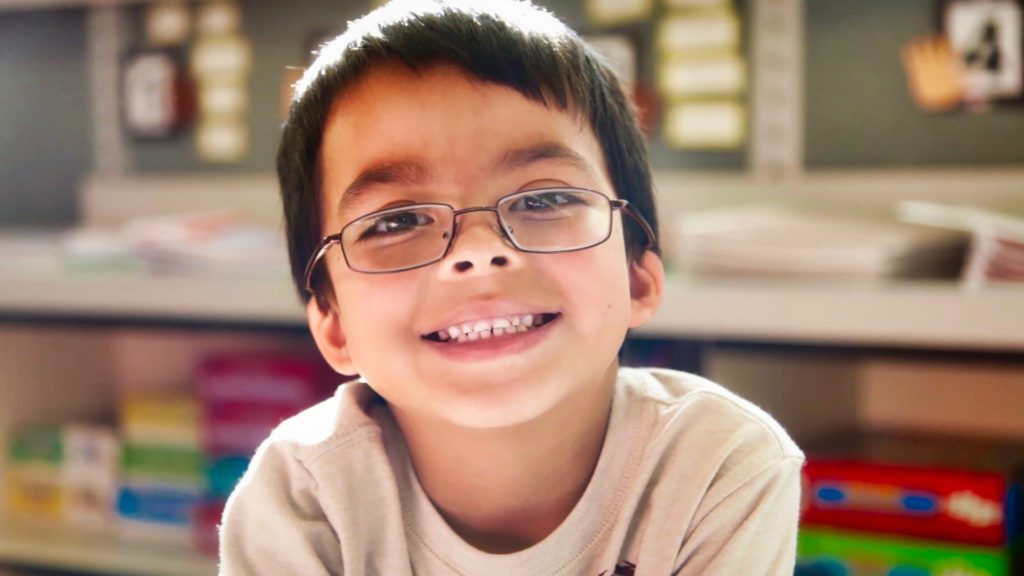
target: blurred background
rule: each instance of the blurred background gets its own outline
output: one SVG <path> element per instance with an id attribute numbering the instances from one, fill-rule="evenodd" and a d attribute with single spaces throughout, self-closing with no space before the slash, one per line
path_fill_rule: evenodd
<path id="1" fill-rule="evenodd" d="M 808 453 L 798 574 L 1002 575 L 1022 572 L 1024 397 L 1024 84 L 1021 2 L 1010 0 L 543 0 L 605 56 L 629 85 L 649 139 L 668 276 L 665 302 L 653 322 L 630 335 L 621 355 L 625 364 L 669 366 L 706 375 L 761 405 L 783 423 Z M 219 510 L 260 439 L 280 420 L 329 395 L 338 382 L 318 358 L 288 274 L 273 165 L 279 130 L 294 83 L 316 46 L 374 5 L 366 0 L 0 0 L 0 431 L 5 449 L 0 466 L 0 574 L 214 575 Z"/>

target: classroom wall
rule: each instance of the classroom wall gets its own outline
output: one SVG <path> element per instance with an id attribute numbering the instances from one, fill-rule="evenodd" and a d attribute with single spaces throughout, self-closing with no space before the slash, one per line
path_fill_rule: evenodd
<path id="1" fill-rule="evenodd" d="M 926 115 L 913 108 L 908 99 L 898 56 L 900 46 L 911 38 L 936 29 L 939 0 L 806 0 L 806 165 L 811 168 L 1015 164 L 1024 163 L 1024 107 L 1004 107 L 981 114 Z M 87 16 L 83 9 L 53 10 L 0 12 L 0 226 L 74 223 L 79 215 L 74 195 L 80 178 L 92 168 Z M 277 114 L 283 67 L 304 65 L 304 46 L 311 31 L 338 28 L 367 9 L 370 1 L 306 0 L 243 0 L 246 33 L 252 42 L 256 66 L 250 78 L 251 153 L 240 163 L 226 167 L 206 164 L 196 156 L 191 131 L 170 142 L 126 142 L 130 170 L 143 173 L 191 171 L 212 172 L 264 172 L 272 170 L 280 121 Z M 669 149 L 656 139 L 651 144 L 651 161 L 658 170 L 696 168 L 742 170 L 745 153 L 681 153 Z M 597 31 L 584 21 L 581 0 L 548 0 L 543 2 L 573 26 L 585 32 Z M 140 34 L 141 6 L 125 9 L 128 46 L 137 45 Z M 653 25 L 643 24 L 625 29 L 650 47 Z M 650 57 L 642 68 L 651 75 Z M 749 3 L 745 0 L 736 2 L 742 11 Z"/>
<path id="2" fill-rule="evenodd" d="M 153 172 L 187 170 L 199 171 L 258 170 L 272 169 L 280 122 L 277 115 L 282 73 L 286 66 L 304 66 L 305 49 L 310 32 L 333 29 L 340 32 L 346 22 L 364 13 L 365 2 L 318 0 L 296 0 L 285 10 L 277 0 L 244 0 L 246 32 L 253 44 L 255 66 L 250 80 L 252 101 L 249 116 L 253 138 L 251 155 L 238 165 L 225 167 L 206 164 L 199 160 L 194 152 L 192 133 L 187 131 L 177 140 L 163 142 L 129 143 L 129 155 L 133 157 L 133 168 L 141 172 Z M 738 170 L 743 166 L 744 152 L 681 152 L 670 149 L 656 137 L 649 146 L 652 162 L 656 167 L 677 168 L 712 168 Z M 603 32 L 586 21 L 581 0 L 538 0 L 580 33 Z M 653 44 L 653 23 L 644 23 L 612 29 L 635 37 L 642 47 L 649 49 Z M 141 27 L 141 9 L 129 9 L 129 28 L 137 32 Z M 642 56 L 641 73 L 652 79 L 654 73 L 651 57 Z"/>
<path id="3" fill-rule="evenodd" d="M 86 14 L 84 10 L 56 10 L 41 12 L 0 12 L 0 225 L 39 225 L 74 221 L 76 217 L 75 189 L 79 179 L 92 165 L 89 81 L 87 59 Z"/>
<path id="4" fill-rule="evenodd" d="M 911 38 L 935 33 L 940 19 L 940 2 L 933 0 L 805 0 L 807 24 L 806 49 L 806 165 L 810 167 L 859 167 L 1016 164 L 1024 162 L 1024 104 L 996 107 L 983 113 L 926 114 L 913 106 L 908 98 L 899 55 L 901 47 Z"/>

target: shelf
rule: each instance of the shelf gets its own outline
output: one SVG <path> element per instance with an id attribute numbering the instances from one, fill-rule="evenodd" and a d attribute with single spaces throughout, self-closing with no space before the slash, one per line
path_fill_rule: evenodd
<path id="1" fill-rule="evenodd" d="M 150 576 L 194 576 L 213 575 L 217 573 L 217 563 L 215 559 L 186 548 L 177 548 L 145 542 L 117 539 L 106 535 L 82 532 L 59 526 L 44 526 L 0 516 L 0 562 L 52 569 L 84 571 L 113 575 Z"/>
<path id="2" fill-rule="evenodd" d="M 305 317 L 293 287 L 286 279 L 238 279 L 226 277 L 201 277 L 147 276 L 135 274 L 66 273 L 24 276 L 10 275 L 0 286 L 0 317 L 52 320 L 162 321 L 225 325 L 255 325 L 299 328 L 305 326 Z"/>
<path id="3" fill-rule="evenodd" d="M 669 276 L 661 309 L 637 334 L 687 338 L 868 346 L 887 346 L 1024 352 L 1024 286 L 995 286 L 969 291 L 949 282 L 894 282 L 867 284 L 816 280 L 692 280 Z M 304 330 L 306 319 L 288 279 L 239 280 L 228 278 L 149 277 L 133 275 L 66 274 L 26 276 L 9 275 L 0 286 L 0 318 L 26 318 L 74 321 L 78 318 L 203 324 L 262 325 Z"/>
<path id="4" fill-rule="evenodd" d="M 833 281 L 759 280 L 677 280 L 668 281 L 661 309 L 640 333 L 656 335 L 681 335 L 687 338 L 884 347 L 902 347 L 997 351 L 1024 351 L 1024 286 L 992 286 L 970 291 L 950 282 L 880 282 L 871 284 Z"/>

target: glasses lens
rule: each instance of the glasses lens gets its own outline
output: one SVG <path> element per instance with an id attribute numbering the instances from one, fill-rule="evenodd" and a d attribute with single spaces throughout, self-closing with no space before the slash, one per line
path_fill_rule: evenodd
<path id="1" fill-rule="evenodd" d="M 342 234 L 342 246 L 350 267 L 359 271 L 382 272 L 418 266 L 440 258 L 446 249 L 451 228 L 452 212 L 449 207 L 441 205 L 418 205 L 410 208 L 397 208 L 369 214 L 354 221 L 345 227 Z"/>
<path id="2" fill-rule="evenodd" d="M 586 248 L 600 243 L 608 238 L 611 221 L 611 209 L 608 199 L 600 193 L 584 190 L 560 189 L 547 189 L 523 192 L 504 198 L 497 207 L 508 234 L 521 249 L 542 252 L 566 251 Z"/>

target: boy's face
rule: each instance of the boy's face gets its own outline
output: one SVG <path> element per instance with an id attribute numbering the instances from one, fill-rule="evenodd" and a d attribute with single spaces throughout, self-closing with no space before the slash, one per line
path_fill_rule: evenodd
<path id="1" fill-rule="evenodd" d="M 614 380 L 617 352 L 628 328 L 644 323 L 660 302 L 662 271 L 659 259 L 649 251 L 639 266 L 627 263 L 620 215 L 614 213 L 611 239 L 595 247 L 576 252 L 537 254 L 519 252 L 500 236 L 494 212 L 473 212 L 459 216 L 455 241 L 443 260 L 421 268 L 388 274 L 367 274 L 350 270 L 336 246 L 323 258 L 337 298 L 336 308 L 324 314 L 311 300 L 308 310 L 311 328 L 325 358 L 341 373 L 360 373 L 397 412 L 471 427 L 508 426 L 532 420 Z M 441 66 L 417 73 L 398 67 L 376 67 L 350 88 L 328 117 L 322 149 L 322 230 L 333 234 L 358 217 L 377 210 L 416 202 L 440 202 L 456 207 L 492 206 L 500 197 L 518 191 L 549 187 L 579 187 L 614 197 L 600 147 L 591 130 L 572 115 L 529 100 L 511 89 L 474 80 L 456 68 Z M 524 323 L 528 314 L 539 327 L 460 343 L 430 336 L 451 327 L 503 321 Z"/>

